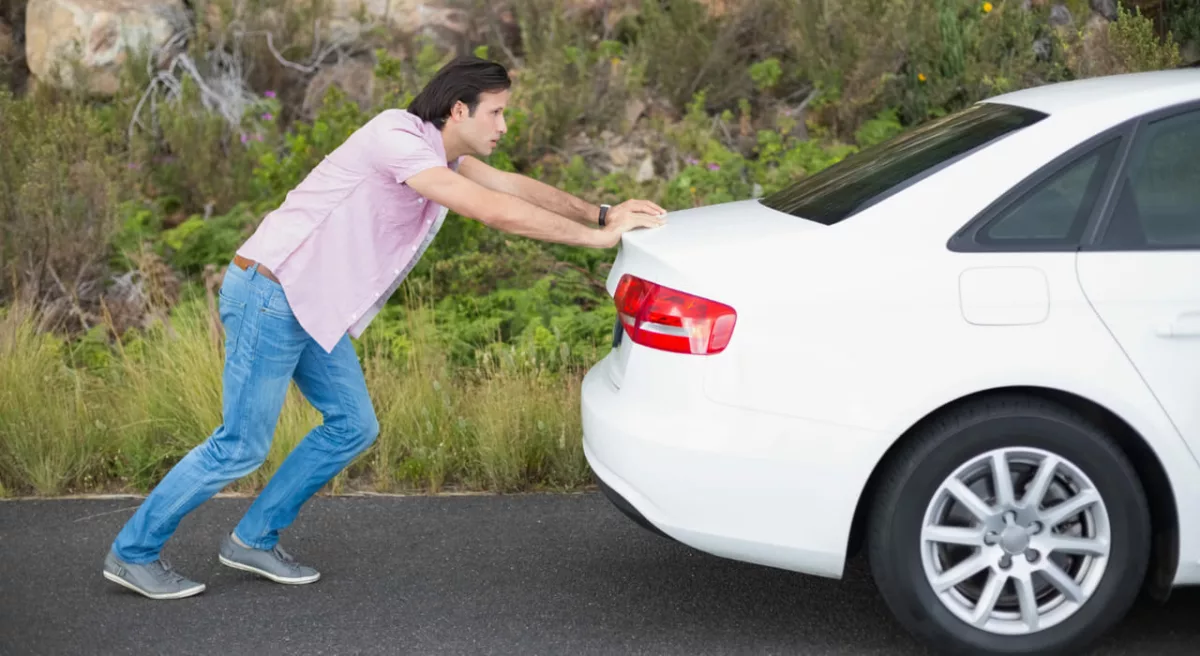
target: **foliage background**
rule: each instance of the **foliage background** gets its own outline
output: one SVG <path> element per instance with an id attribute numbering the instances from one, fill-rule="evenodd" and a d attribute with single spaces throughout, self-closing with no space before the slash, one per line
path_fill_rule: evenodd
<path id="1" fill-rule="evenodd" d="M 763 0 L 752 3 L 628 1 L 621 12 L 604 3 L 513 0 L 505 23 L 483 2 L 470 11 L 480 29 L 442 40 L 373 30 L 320 61 L 302 61 L 312 52 L 313 36 L 302 29 L 322 14 L 320 2 L 193 0 L 196 21 L 185 52 L 196 73 L 176 73 L 177 95 L 152 86 L 144 59 L 130 59 L 118 94 L 104 100 L 31 82 L 17 63 L 0 63 L 0 183 L 0 495 L 146 490 L 219 422 L 220 339 L 214 299 L 222 268 L 257 224 L 318 161 L 379 109 L 402 106 L 456 52 L 474 52 L 511 66 L 516 81 L 507 134 L 490 163 L 540 179 L 597 203 L 649 197 L 671 210 L 760 196 L 921 123 L 997 93 L 1072 78 L 1179 66 L 1200 38 L 1200 12 L 1184 0 L 1122 3 L 1115 21 L 1092 10 L 1105 2 L 1005 0 Z M 570 248 L 513 237 L 452 214 L 431 249 L 358 345 L 383 427 L 378 442 L 331 485 L 333 490 L 560 489 L 585 485 L 590 477 L 581 453 L 577 391 L 583 371 L 604 355 L 615 314 L 602 285 L 614 252 Z M 293 388 L 268 462 L 234 489 L 254 491 L 318 418 Z M 272 29 L 280 57 L 246 34 Z M 24 10 L 17 2 L 0 19 L 18 25 Z M 216 103 L 203 88 L 236 89 Z M 240 100 L 232 121 L 214 109 Z M 149 88 L 156 99 L 153 113 L 140 103 Z"/>

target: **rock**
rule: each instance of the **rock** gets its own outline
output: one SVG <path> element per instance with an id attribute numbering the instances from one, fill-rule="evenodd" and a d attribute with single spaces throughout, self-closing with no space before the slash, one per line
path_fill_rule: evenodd
<path id="1" fill-rule="evenodd" d="M 606 30 L 613 30 L 624 18 L 637 15 L 641 10 L 642 0 L 566 0 L 561 6 L 564 18 L 571 22 L 587 19 L 598 21 Z M 695 0 L 696 4 L 704 8 L 710 18 L 717 18 L 731 12 L 735 3 L 730 0 Z"/>
<path id="2" fill-rule="evenodd" d="M 417 0 L 327 0 L 323 5 L 327 9 L 322 40 L 352 43 L 366 36 L 370 30 L 382 25 L 395 35 L 409 37 L 420 35 L 429 37 L 439 46 L 450 46 L 480 39 L 488 34 L 490 17 L 484 13 L 475 12 L 458 6 L 464 4 L 461 0 L 440 0 L 432 2 Z M 508 32 L 515 27 L 515 20 L 504 2 L 492 2 L 485 11 L 495 17 L 502 32 Z M 273 27 L 278 41 L 283 35 L 278 32 L 284 24 L 278 11 L 262 12 L 262 21 Z M 311 6 L 311 0 L 288 0 L 282 9 L 286 11 L 301 11 Z"/>
<path id="3" fill-rule="evenodd" d="M 311 119 L 315 117 L 329 88 L 335 86 L 344 93 L 349 100 L 358 104 L 361 109 L 366 110 L 371 106 L 375 85 L 374 63 L 368 60 L 350 59 L 321 69 L 313 77 L 306 88 L 301 110 L 305 117 Z"/>
<path id="4" fill-rule="evenodd" d="M 1110 21 L 1101 14 L 1095 13 L 1089 18 L 1082 31 L 1082 37 L 1077 45 L 1069 51 L 1067 65 L 1076 77 L 1093 77 L 1128 72 L 1123 70 L 1111 49 L 1109 37 Z"/>
<path id="5" fill-rule="evenodd" d="M 638 149 L 628 145 L 620 145 L 609 150 L 609 157 L 612 167 L 619 168 L 623 168 L 628 167 L 630 163 L 638 153 Z"/>
<path id="6" fill-rule="evenodd" d="M 1069 9 L 1064 4 L 1055 4 L 1051 9 L 1049 21 L 1052 26 L 1059 27 L 1065 27 L 1073 24 L 1073 18 Z"/>
<path id="7" fill-rule="evenodd" d="M 589 168 L 602 174 L 617 173 L 626 173 L 639 182 L 650 181 L 660 174 L 655 164 L 657 156 L 660 162 L 667 145 L 665 137 L 652 129 L 635 129 L 620 135 L 610 130 L 603 130 L 592 137 L 582 132 L 577 133 L 568 139 L 563 160 L 558 164 L 564 164 L 575 156 L 581 157 Z"/>
<path id="8" fill-rule="evenodd" d="M 655 176 L 655 169 L 652 156 L 648 155 L 642 160 L 635 176 L 636 182 L 641 183 L 651 181 Z"/>
<path id="9" fill-rule="evenodd" d="M 12 28 L 6 24 L 3 20 L 0 20 L 0 64 L 8 63 L 17 58 Z"/>
<path id="10" fill-rule="evenodd" d="M 1200 40 L 1192 40 L 1180 45 L 1181 62 L 1185 65 L 1200 63 Z"/>
<path id="11" fill-rule="evenodd" d="M 42 82 L 69 89 L 78 88 L 84 81 L 77 78 L 74 66 L 77 61 L 86 75 L 87 91 L 98 95 L 111 95 L 117 91 L 120 70 L 126 59 L 144 49 L 156 49 L 166 44 L 176 32 L 188 28 L 188 16 L 181 0 L 30 0 L 26 12 L 25 49 L 28 66 L 34 77 Z M 171 53 L 160 53 L 160 61 L 167 59 Z"/>
<path id="12" fill-rule="evenodd" d="M 639 98 L 631 98 L 626 104 L 624 114 L 625 124 L 627 129 L 631 129 L 641 117 L 647 109 L 648 105 L 645 101 Z"/>
<path id="13" fill-rule="evenodd" d="M 1053 47 L 1050 37 L 1041 37 L 1033 42 L 1033 50 L 1035 57 L 1038 61 L 1049 61 L 1051 57 Z"/>
<path id="14" fill-rule="evenodd" d="M 1118 14 L 1117 0 L 1090 0 L 1090 6 L 1093 11 L 1111 21 L 1117 20 Z"/>

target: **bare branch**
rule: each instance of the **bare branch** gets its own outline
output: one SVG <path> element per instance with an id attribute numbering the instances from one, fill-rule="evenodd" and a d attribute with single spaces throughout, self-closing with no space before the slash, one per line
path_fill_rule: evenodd
<path id="1" fill-rule="evenodd" d="M 246 67 L 241 47 L 243 39 L 252 36 L 265 36 L 268 49 L 281 65 L 305 74 L 315 73 L 329 57 L 336 54 L 340 62 L 350 41 L 344 39 L 321 45 L 321 22 L 318 18 L 314 23 L 312 58 L 308 64 L 295 63 L 282 56 L 274 42 L 274 34 L 264 30 L 246 30 L 241 20 L 231 22 L 226 33 L 222 34 L 217 46 L 204 54 L 203 62 L 209 73 L 208 77 L 201 73 L 201 67 L 185 49 L 180 48 L 195 31 L 191 28 L 177 32 L 162 46 L 155 50 L 147 65 L 151 80 L 135 107 L 128 129 L 128 137 L 132 139 L 136 128 L 148 129 L 141 115 L 149 102 L 151 127 L 157 125 L 158 100 L 177 104 L 183 94 L 183 77 L 190 77 L 200 91 L 200 101 L 205 110 L 218 113 L 232 129 L 238 127 L 246 113 L 259 99 L 246 85 Z M 156 71 L 155 62 L 161 62 L 163 52 L 177 52 L 165 64 Z M 226 48 L 227 37 L 232 43 Z"/>

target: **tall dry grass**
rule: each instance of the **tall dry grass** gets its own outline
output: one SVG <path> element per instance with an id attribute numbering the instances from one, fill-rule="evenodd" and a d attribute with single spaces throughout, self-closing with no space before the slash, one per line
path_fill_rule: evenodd
<path id="1" fill-rule="evenodd" d="M 58 339 L 36 330 L 36 315 L 18 303 L 8 307 L 0 318 L 0 490 L 5 494 L 53 495 L 72 492 L 149 490 L 188 451 L 203 441 L 220 422 L 222 351 L 217 326 L 204 302 L 185 302 L 163 323 L 80 367 Z M 429 310 L 415 306 L 407 313 L 412 345 L 405 360 L 372 350 L 363 353 L 363 364 L 382 429 L 377 442 L 331 482 L 330 491 L 369 490 L 384 492 L 460 489 L 504 491 L 575 488 L 588 482 L 588 470 L 582 455 L 578 407 L 579 372 L 551 373 L 516 357 L 492 359 L 468 370 L 452 368 Z M 293 384 L 283 408 L 268 459 L 256 472 L 230 485 L 228 491 L 251 493 L 261 488 L 292 449 L 321 419 Z"/>

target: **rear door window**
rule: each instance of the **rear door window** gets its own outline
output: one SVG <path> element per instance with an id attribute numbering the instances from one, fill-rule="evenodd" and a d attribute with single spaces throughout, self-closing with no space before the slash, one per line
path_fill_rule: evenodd
<path id="1" fill-rule="evenodd" d="M 876 146 L 850 156 L 775 193 L 760 199 L 763 204 L 773 209 L 827 225 L 832 225 L 882 200 L 976 149 L 1044 119 L 1046 114 L 1032 110 L 1008 105 L 983 103 L 927 123 Z"/>
<path id="2" fill-rule="evenodd" d="M 1185 113 L 1148 123 L 1139 135 L 1132 151 L 1110 224 L 1101 246 L 1112 249 L 1144 249 L 1175 248 L 1192 249 L 1200 247 L 1200 128 L 1200 110 Z"/>

